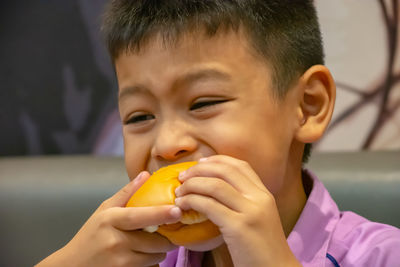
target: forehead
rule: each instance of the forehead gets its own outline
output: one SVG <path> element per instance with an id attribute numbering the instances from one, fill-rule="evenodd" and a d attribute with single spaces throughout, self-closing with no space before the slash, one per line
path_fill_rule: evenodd
<path id="1" fill-rule="evenodd" d="M 178 40 L 172 42 L 164 39 L 160 35 L 156 35 L 147 41 L 139 50 L 133 51 L 128 50 L 120 54 L 115 61 L 117 76 L 120 90 L 127 87 L 132 87 L 132 83 L 146 84 L 150 84 L 155 87 L 168 84 L 178 79 L 188 80 L 184 76 L 197 77 L 196 72 L 201 72 L 207 77 L 218 77 L 229 76 L 233 77 L 232 82 L 238 82 L 241 76 L 250 76 L 255 74 L 261 70 L 266 81 L 270 82 L 270 69 L 266 61 L 256 54 L 255 50 L 250 45 L 245 34 L 242 32 L 227 31 L 218 33 L 211 37 L 199 32 L 191 32 L 180 36 Z M 222 72 L 219 76 L 217 72 Z"/>

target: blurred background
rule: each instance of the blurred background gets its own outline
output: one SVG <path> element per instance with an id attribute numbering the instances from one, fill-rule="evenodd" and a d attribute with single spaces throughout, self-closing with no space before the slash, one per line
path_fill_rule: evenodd
<path id="1" fill-rule="evenodd" d="M 114 71 L 100 34 L 100 17 L 106 0 L 10 0 L 0 2 L 0 249 L 0 266 L 31 266 L 68 242 L 101 202 L 128 182 L 122 157 L 94 157 L 91 155 L 118 156 L 123 154 L 121 126 L 117 109 L 117 84 Z M 323 139 L 314 146 L 315 156 L 311 158 L 310 167 L 323 181 L 342 210 L 352 210 L 372 220 L 400 226 L 400 214 L 396 203 L 400 203 L 400 37 L 399 0 L 315 0 L 320 19 L 326 55 L 326 64 L 330 69 L 337 84 L 337 101 L 332 123 Z M 30 155 L 79 155 L 60 157 L 30 157 Z M 366 154 L 363 150 L 375 152 Z"/>
<path id="2" fill-rule="evenodd" d="M 66 154 L 122 155 L 123 147 L 120 122 L 117 109 L 117 86 L 113 69 L 99 31 L 100 19 L 105 0 L 71 0 L 67 1 L 19 0 L 19 1 L 0 1 L 0 156 L 25 155 Z M 325 136 L 314 148 L 319 151 L 400 150 L 400 72 L 399 9 L 398 0 L 366 0 L 362 1 L 348 0 L 317 0 L 316 4 L 319 14 L 326 52 L 326 65 L 330 68 L 337 83 L 337 101 L 332 123 Z"/>

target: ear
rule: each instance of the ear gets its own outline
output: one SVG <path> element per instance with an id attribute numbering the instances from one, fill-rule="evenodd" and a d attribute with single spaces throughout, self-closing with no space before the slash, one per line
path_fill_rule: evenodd
<path id="1" fill-rule="evenodd" d="M 336 94 L 336 87 L 330 72 L 324 65 L 315 65 L 307 70 L 300 79 L 300 103 L 298 109 L 298 129 L 296 132 L 295 138 L 302 143 L 312 143 L 318 140 L 322 136 L 330 121 L 333 113 Z"/>

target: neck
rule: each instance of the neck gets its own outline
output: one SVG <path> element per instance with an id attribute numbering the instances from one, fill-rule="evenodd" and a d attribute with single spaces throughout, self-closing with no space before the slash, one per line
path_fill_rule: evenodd
<path id="1" fill-rule="evenodd" d="M 301 179 L 299 177 L 299 183 L 298 187 L 302 189 L 300 191 L 296 188 L 289 188 L 292 190 L 285 191 L 289 194 L 287 196 L 281 199 L 277 199 L 277 204 L 282 224 L 283 229 L 286 237 L 288 237 L 295 225 L 305 205 L 307 198 L 302 185 Z"/>
<path id="2" fill-rule="evenodd" d="M 281 220 L 283 229 L 286 237 L 288 237 L 290 233 L 293 229 L 306 203 L 307 199 L 303 184 L 302 175 L 302 162 L 295 158 L 302 155 L 302 150 L 294 149 L 295 152 L 291 154 L 286 175 L 285 183 L 281 190 L 275 197 Z"/>

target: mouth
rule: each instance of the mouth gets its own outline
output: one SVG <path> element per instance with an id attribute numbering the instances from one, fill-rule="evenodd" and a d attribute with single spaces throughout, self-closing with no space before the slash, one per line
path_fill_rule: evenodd
<path id="1" fill-rule="evenodd" d="M 164 162 L 158 163 L 160 162 L 154 162 L 151 164 L 149 164 L 147 171 L 151 174 L 153 174 L 160 169 L 167 166 L 181 163 L 193 161 L 197 161 L 196 160 L 186 159 L 185 160 L 181 160 L 172 162 Z"/>
<path id="2" fill-rule="evenodd" d="M 161 168 L 171 165 L 175 164 L 184 163 L 182 162 L 198 161 L 200 158 L 209 157 L 216 154 L 214 153 L 203 153 L 200 155 L 191 155 L 191 157 L 189 158 L 182 158 L 176 161 L 171 162 L 173 161 L 157 160 L 149 160 L 147 163 L 147 171 L 151 174 L 152 174 Z"/>

